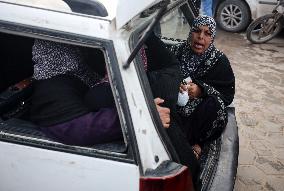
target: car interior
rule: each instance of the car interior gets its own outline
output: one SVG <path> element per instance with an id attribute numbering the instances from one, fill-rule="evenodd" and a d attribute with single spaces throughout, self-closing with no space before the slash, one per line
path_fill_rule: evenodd
<path id="1" fill-rule="evenodd" d="M 71 152 L 86 153 L 89 155 L 95 154 L 102 150 L 103 152 L 108 151 L 112 153 L 123 154 L 127 153 L 127 147 L 123 140 L 113 142 L 94 145 L 90 147 L 81 147 L 62 144 L 47 137 L 39 128 L 39 127 L 30 121 L 30 112 L 31 96 L 33 92 L 33 81 L 32 77 L 33 73 L 32 48 L 35 39 L 29 37 L 25 37 L 4 33 L 0 33 L 0 42 L 2 51 L 1 55 L 2 59 L 0 66 L 0 135 L 1 139 L 11 142 L 17 142 L 24 144 L 39 146 L 50 147 L 54 149 L 66 150 Z M 86 48 L 86 51 L 92 51 L 92 55 L 97 58 L 104 61 L 104 56 L 102 50 L 91 48 Z M 95 71 L 102 76 L 106 74 L 106 69 L 105 65 L 93 65 Z M 94 58 L 89 58 L 90 60 Z"/>

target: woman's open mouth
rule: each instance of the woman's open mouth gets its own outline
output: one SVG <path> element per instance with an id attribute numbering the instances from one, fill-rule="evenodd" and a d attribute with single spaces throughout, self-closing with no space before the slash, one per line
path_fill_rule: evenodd
<path id="1" fill-rule="evenodd" d="M 203 49 L 204 47 L 204 45 L 196 42 L 194 44 L 194 48 L 199 49 Z"/>

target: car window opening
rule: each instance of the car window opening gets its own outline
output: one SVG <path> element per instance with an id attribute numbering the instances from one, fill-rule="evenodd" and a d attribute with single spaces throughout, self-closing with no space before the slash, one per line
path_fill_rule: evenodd
<path id="1" fill-rule="evenodd" d="M 100 49 L 90 48 L 63 44 L 63 49 L 58 45 L 59 43 L 0 33 L 0 37 L 1 45 L 4 51 L 0 68 L 0 128 L 2 132 L 48 141 L 63 143 L 67 145 L 74 145 L 121 153 L 126 153 L 126 146 L 123 140 L 120 124 L 112 92 L 107 75 L 104 54 Z M 73 52 L 78 50 L 81 58 L 77 57 L 69 59 L 65 56 L 69 53 L 61 52 L 60 51 L 71 46 Z M 66 135 L 60 135 L 60 131 L 55 131 L 51 128 L 67 128 L 68 125 L 78 127 L 74 131 Z M 100 129 L 90 130 L 94 124 L 101 128 L 107 120 L 108 124 L 109 132 L 100 131 Z M 77 59 L 84 58 L 85 68 L 72 62 Z M 56 46 L 54 51 L 47 49 L 41 49 L 46 45 Z M 66 62 L 65 66 L 56 63 L 57 69 L 52 68 L 54 62 Z M 50 65 L 44 66 L 40 64 L 50 61 Z M 66 69 L 66 72 L 61 73 L 58 71 Z M 79 70 L 73 75 L 72 70 Z M 83 69 L 88 69 L 87 73 L 84 73 Z M 94 76 L 96 77 L 96 81 L 92 81 Z M 42 57 L 38 54 L 45 54 Z M 109 134 L 111 137 L 104 137 Z M 97 141 L 92 140 L 94 137 Z M 81 132 L 82 136 L 78 136 Z"/>

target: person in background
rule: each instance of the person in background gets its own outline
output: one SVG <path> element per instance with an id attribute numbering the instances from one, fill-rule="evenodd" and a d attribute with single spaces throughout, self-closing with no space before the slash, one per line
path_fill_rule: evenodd
<path id="1" fill-rule="evenodd" d="M 208 16 L 212 17 L 213 15 L 213 0 L 201 0 L 201 10 L 202 14 Z"/>
<path id="2" fill-rule="evenodd" d="M 192 146 L 197 156 L 200 155 L 201 149 L 205 143 L 218 138 L 221 134 L 227 123 L 227 116 L 226 107 L 233 101 L 235 90 L 235 77 L 229 61 L 225 54 L 216 48 L 213 43 L 216 33 L 216 24 L 213 18 L 208 16 L 198 16 L 193 22 L 187 41 L 171 48 L 172 51 L 176 56 L 180 63 L 180 67 L 183 79 L 185 79 L 186 83 L 180 85 L 180 91 L 188 94 L 189 98 L 185 105 L 176 107 L 180 117 L 183 130 L 186 135 L 187 139 Z"/>

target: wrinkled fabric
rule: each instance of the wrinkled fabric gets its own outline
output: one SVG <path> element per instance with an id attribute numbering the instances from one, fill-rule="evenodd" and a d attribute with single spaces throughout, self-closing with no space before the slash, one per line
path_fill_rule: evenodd
<path id="1" fill-rule="evenodd" d="M 58 141 L 66 144 L 75 145 L 86 146 L 93 145 L 99 143 L 110 142 L 115 140 L 122 139 L 122 132 L 121 127 L 119 121 L 117 112 L 115 108 L 101 108 L 99 111 L 95 112 L 88 113 L 81 116 L 73 119 L 67 122 L 62 123 L 55 125 L 47 127 L 40 128 L 49 136 Z"/>

